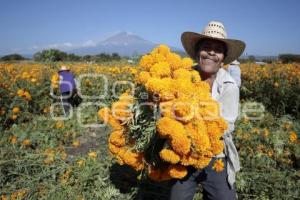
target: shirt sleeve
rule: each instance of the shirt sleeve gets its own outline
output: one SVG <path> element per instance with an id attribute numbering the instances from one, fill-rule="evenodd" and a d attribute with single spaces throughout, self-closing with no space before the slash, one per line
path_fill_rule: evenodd
<path id="1" fill-rule="evenodd" d="M 228 72 L 229 72 L 231 76 L 237 84 L 238 87 L 242 86 L 241 85 L 241 72 L 239 66 L 230 66 Z"/>
<path id="2" fill-rule="evenodd" d="M 234 123 L 238 117 L 239 113 L 239 89 L 236 84 L 232 83 L 225 83 L 229 85 L 228 86 L 219 100 L 221 109 L 221 116 L 226 120 L 228 124 L 228 128 L 226 132 L 230 132 L 234 131 Z"/>

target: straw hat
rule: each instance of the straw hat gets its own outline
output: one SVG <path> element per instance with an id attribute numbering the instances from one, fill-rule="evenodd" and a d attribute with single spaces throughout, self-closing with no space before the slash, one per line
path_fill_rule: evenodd
<path id="1" fill-rule="evenodd" d="M 63 65 L 62 64 L 60 71 L 66 70 L 70 70 L 69 69 L 67 66 Z"/>
<path id="2" fill-rule="evenodd" d="M 227 39 L 227 34 L 225 30 L 224 25 L 220 22 L 215 21 L 211 21 L 205 28 L 202 33 L 188 32 L 186 32 L 182 33 L 181 38 L 182 43 L 185 50 L 189 55 L 189 56 L 195 60 L 196 60 L 196 49 L 195 49 L 198 42 L 204 39 L 211 39 L 220 41 L 225 43 L 227 47 L 227 54 L 224 60 L 224 64 L 228 64 L 235 60 L 241 55 L 244 50 L 246 45 L 243 41 L 239 40 L 231 39 Z"/>

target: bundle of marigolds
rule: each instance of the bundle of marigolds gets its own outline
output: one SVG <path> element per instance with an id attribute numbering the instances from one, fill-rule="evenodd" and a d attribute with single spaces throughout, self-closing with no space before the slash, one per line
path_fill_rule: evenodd
<path id="1" fill-rule="evenodd" d="M 180 179 L 186 176 L 187 172 L 187 166 L 192 166 L 198 169 L 202 169 L 208 165 L 212 157 L 222 152 L 224 147 L 224 144 L 221 138 L 227 127 L 225 120 L 220 117 L 219 106 L 217 102 L 211 98 L 210 91 L 210 86 L 200 78 L 198 71 L 192 69 L 193 61 L 187 57 L 182 59 L 179 55 L 172 53 L 168 47 L 164 45 L 160 45 L 149 54 L 142 57 L 140 64 L 142 69 L 136 78 L 136 87 L 134 91 L 127 91 L 121 95 L 119 99 L 111 105 L 111 109 L 107 108 L 100 109 L 98 113 L 103 120 L 111 125 L 114 131 L 110 134 L 109 141 L 109 150 L 117 160 L 119 164 L 125 164 L 129 165 L 138 171 L 146 172 L 151 179 L 157 181 L 161 181 L 176 178 Z M 217 171 L 222 170 L 223 164 L 218 159 L 213 168 Z"/>

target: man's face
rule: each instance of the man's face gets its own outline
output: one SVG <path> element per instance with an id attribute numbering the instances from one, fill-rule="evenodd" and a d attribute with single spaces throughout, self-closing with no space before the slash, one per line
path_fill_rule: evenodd
<path id="1" fill-rule="evenodd" d="M 216 73 L 223 64 L 225 50 L 225 46 L 222 42 L 214 40 L 205 40 L 200 44 L 199 48 L 198 55 L 199 58 L 198 63 L 201 68 L 201 70 L 207 73 L 213 74 Z"/>

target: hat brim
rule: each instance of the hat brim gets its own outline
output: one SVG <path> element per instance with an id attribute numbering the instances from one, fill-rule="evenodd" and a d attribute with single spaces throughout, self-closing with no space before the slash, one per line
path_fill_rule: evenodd
<path id="1" fill-rule="evenodd" d="M 69 68 L 65 66 L 62 66 L 60 69 L 60 71 L 64 71 L 69 70 Z"/>
<path id="2" fill-rule="evenodd" d="M 199 41 L 203 40 L 204 39 L 210 39 L 219 41 L 224 42 L 227 47 L 227 55 L 224 60 L 223 62 L 224 64 L 228 64 L 240 57 L 244 50 L 246 46 L 244 42 L 240 40 L 230 39 L 224 39 L 212 37 L 197 33 L 193 32 L 183 32 L 181 36 L 181 41 L 184 48 L 187 53 L 190 57 L 196 61 L 196 55 L 195 48 Z"/>

